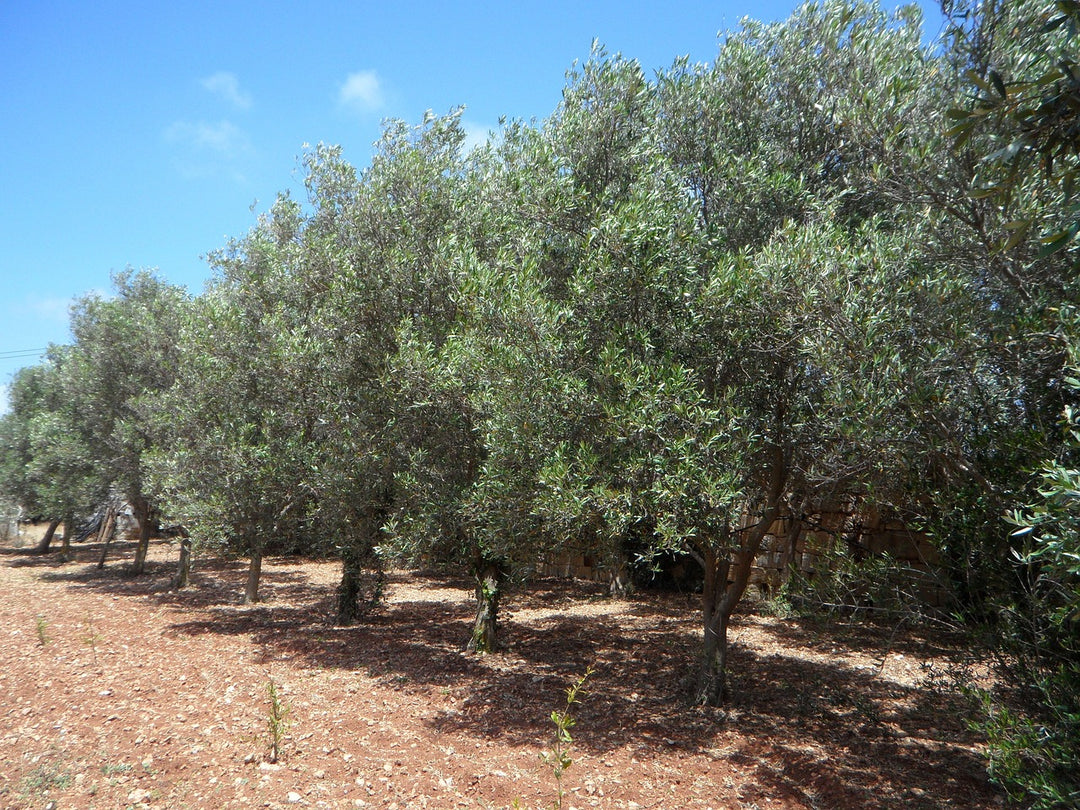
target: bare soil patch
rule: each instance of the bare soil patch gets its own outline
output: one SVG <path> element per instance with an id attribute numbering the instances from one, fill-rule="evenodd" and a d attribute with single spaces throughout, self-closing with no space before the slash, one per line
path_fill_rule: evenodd
<path id="1" fill-rule="evenodd" d="M 584 582 L 541 581 L 514 592 L 504 601 L 504 653 L 479 658 L 464 653 L 473 611 L 470 584 L 399 571 L 389 578 L 386 607 L 357 627 L 330 626 L 338 567 L 332 562 L 293 559 L 267 561 L 259 606 L 239 605 L 246 568 L 241 561 L 199 559 L 189 590 L 170 590 L 177 549 L 165 540 L 154 542 L 146 576 L 127 575 L 132 548 L 119 543 L 104 571 L 95 568 L 99 546 L 78 545 L 72 562 L 18 548 L 0 549 L 0 804 L 12 808 L 190 808 L 281 807 L 466 808 L 551 807 L 556 783 L 539 758 L 552 741 L 550 713 L 564 702 L 564 689 L 590 665 L 597 669 L 578 708 L 566 808 L 995 808 L 1005 803 L 987 780 L 978 741 L 965 727 L 963 704 L 954 696 L 924 687 L 925 665 L 945 662 L 949 643 L 910 631 L 855 626 L 823 632 L 803 621 L 742 614 L 732 630 L 734 701 L 722 710 L 702 710 L 686 704 L 700 630 L 693 598 L 675 594 L 644 594 L 616 601 Z M 281 760 L 268 763 L 269 680 L 290 709 Z"/>

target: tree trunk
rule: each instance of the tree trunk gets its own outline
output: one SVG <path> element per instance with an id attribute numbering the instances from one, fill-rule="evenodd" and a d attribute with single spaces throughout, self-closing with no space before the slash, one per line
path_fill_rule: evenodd
<path id="1" fill-rule="evenodd" d="M 189 586 L 191 567 L 192 541 L 190 537 L 186 536 L 182 536 L 180 542 L 180 553 L 177 568 L 177 573 L 173 583 L 175 588 L 180 589 Z"/>
<path id="2" fill-rule="evenodd" d="M 51 544 L 58 527 L 61 521 L 59 519 L 51 521 L 44 535 L 39 543 L 35 548 L 35 554 L 45 554 L 49 553 Z"/>
<path id="3" fill-rule="evenodd" d="M 476 588 L 477 610 L 473 632 L 467 646 L 467 651 L 481 654 L 495 652 L 498 647 L 497 620 L 503 574 L 501 567 L 496 561 L 487 560 L 482 563 L 482 567 L 478 566 L 475 574 L 477 582 Z"/>
<path id="4" fill-rule="evenodd" d="M 261 574 L 262 562 L 263 555 L 261 547 L 255 546 L 251 552 L 249 570 L 244 597 L 243 604 L 248 605 L 258 602 L 258 592 Z"/>
<path id="5" fill-rule="evenodd" d="M 700 561 L 704 569 L 704 580 L 702 592 L 702 608 L 704 636 L 701 665 L 695 699 L 697 705 L 718 705 L 728 697 L 726 688 L 727 630 L 729 616 L 724 615 L 722 609 L 722 596 L 727 588 L 730 562 L 726 554 L 707 544 L 700 548 Z"/>
<path id="6" fill-rule="evenodd" d="M 60 558 L 61 562 L 68 562 L 71 558 L 71 541 L 75 528 L 75 522 L 74 515 L 70 514 L 65 517 L 63 522 L 64 528 L 64 532 L 62 538 L 62 546 Z"/>
<path id="7" fill-rule="evenodd" d="M 337 607 L 335 623 L 344 626 L 354 624 L 381 601 L 385 582 L 385 574 L 374 550 L 379 542 L 379 536 L 392 504 L 389 494 L 384 494 L 383 501 L 361 516 L 359 523 L 359 531 L 351 544 L 342 550 L 342 578 L 337 590 Z M 368 568 L 374 568 L 374 577 L 370 595 L 362 602 L 365 576 Z"/>
<path id="8" fill-rule="evenodd" d="M 739 542 L 734 553 L 703 540 L 697 551 L 705 572 L 702 600 L 704 633 L 702 665 L 694 701 L 700 705 L 718 705 L 729 697 L 726 675 L 728 650 L 727 633 L 730 617 L 747 587 L 754 561 L 764 538 L 779 514 L 781 501 L 787 476 L 786 456 L 780 448 L 773 447 L 768 475 L 767 489 L 763 499 L 763 510 L 756 523 L 727 533 L 730 537 L 719 538 L 725 543 L 737 537 Z"/>
<path id="9" fill-rule="evenodd" d="M 338 625 L 347 626 L 352 624 L 360 618 L 362 612 L 360 608 L 359 597 L 361 589 L 362 567 L 355 559 L 355 554 L 347 551 L 343 554 L 342 569 L 342 577 L 337 590 L 337 613 L 335 621 Z"/>
<path id="10" fill-rule="evenodd" d="M 624 598 L 629 595 L 631 588 L 631 584 L 628 565 L 624 554 L 620 551 L 615 555 L 611 571 L 610 592 L 611 597 Z"/>
<path id="11" fill-rule="evenodd" d="M 335 623 L 342 626 L 348 626 L 358 621 L 380 603 L 385 585 L 385 572 L 377 559 L 354 550 L 343 555 L 342 578 L 337 590 L 337 612 Z M 370 592 L 365 596 L 365 580 L 370 577 Z M 364 559 L 368 560 L 373 572 L 369 572 Z"/>
<path id="12" fill-rule="evenodd" d="M 133 566 L 133 573 L 137 575 L 144 573 L 152 526 L 150 505 L 144 497 L 140 496 L 133 498 L 133 510 L 137 525 L 139 536 L 135 559 Z"/>
<path id="13" fill-rule="evenodd" d="M 791 522 L 779 566 L 781 578 L 781 585 L 788 583 L 794 574 L 799 570 L 798 561 L 798 551 L 806 532 L 806 527 L 800 514 L 792 514 Z"/>
<path id="14" fill-rule="evenodd" d="M 726 679 L 728 640 L 727 635 L 729 617 L 725 617 L 722 612 L 718 611 L 714 614 L 714 620 L 705 627 L 702 667 L 695 702 L 699 705 L 717 706 L 728 699 L 729 695 Z"/>
<path id="15" fill-rule="evenodd" d="M 102 520 L 98 535 L 99 541 L 103 543 L 101 554 L 97 567 L 99 570 L 104 567 L 109 547 L 115 533 L 115 527 L 118 511 L 118 506 L 113 502 L 109 502 Z"/>

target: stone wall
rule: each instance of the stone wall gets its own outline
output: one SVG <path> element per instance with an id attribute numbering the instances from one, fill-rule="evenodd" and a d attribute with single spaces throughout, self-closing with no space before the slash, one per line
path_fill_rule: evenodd
<path id="1" fill-rule="evenodd" d="M 900 521 L 884 517 L 874 510 L 858 510 L 839 507 L 797 519 L 789 515 L 777 520 L 766 537 L 751 576 L 751 583 L 766 592 L 779 588 L 796 570 L 805 578 L 813 578 L 839 558 L 850 558 L 856 561 L 886 554 L 900 564 L 899 569 L 910 569 L 912 590 L 925 605 L 939 607 L 946 603 L 949 594 L 936 574 L 940 557 L 928 537 L 907 527 Z M 598 582 L 611 582 L 616 573 L 613 563 L 579 549 L 568 549 L 539 566 L 537 573 L 544 577 L 575 578 Z M 696 563 L 688 559 L 684 565 L 695 568 Z"/>

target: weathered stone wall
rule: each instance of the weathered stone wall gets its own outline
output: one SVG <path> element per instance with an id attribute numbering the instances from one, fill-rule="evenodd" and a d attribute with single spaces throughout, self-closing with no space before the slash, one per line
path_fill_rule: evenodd
<path id="1" fill-rule="evenodd" d="M 928 537 L 911 529 L 898 520 L 886 518 L 873 510 L 857 511 L 852 509 L 836 508 L 797 519 L 789 515 L 777 520 L 766 537 L 751 576 L 751 583 L 765 591 L 777 589 L 796 571 L 805 577 L 812 578 L 827 569 L 832 560 L 844 555 L 858 561 L 886 554 L 912 573 L 912 590 L 923 604 L 940 608 L 947 602 L 948 594 L 935 574 L 940 557 Z M 569 549 L 539 566 L 537 573 L 542 576 L 580 579 L 609 583 L 615 575 L 614 563 L 580 550 Z"/>

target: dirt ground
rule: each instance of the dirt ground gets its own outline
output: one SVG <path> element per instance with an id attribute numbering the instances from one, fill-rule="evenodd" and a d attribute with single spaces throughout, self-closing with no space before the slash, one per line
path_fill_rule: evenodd
<path id="1" fill-rule="evenodd" d="M 329 624 L 338 569 L 333 563 L 293 559 L 267 561 L 259 606 L 241 607 L 244 562 L 198 559 L 190 589 L 170 590 L 177 549 L 165 540 L 153 543 L 147 575 L 129 576 L 132 546 L 119 543 L 104 570 L 96 569 L 97 545 L 78 545 L 70 563 L 10 546 L 0 550 L 0 808 L 541 808 L 557 802 L 557 782 L 540 756 L 552 746 L 551 712 L 565 703 L 565 688 L 591 665 L 596 668 L 576 713 L 571 767 L 564 776 L 564 808 L 996 808 L 1005 802 L 987 780 L 977 738 L 965 729 L 963 703 L 926 683 L 927 666 L 943 666 L 949 646 L 919 634 L 853 626 L 824 630 L 800 620 L 741 614 L 732 627 L 734 700 L 722 710 L 703 710 L 687 704 L 699 631 L 690 596 L 652 593 L 614 601 L 593 585 L 546 580 L 515 591 L 506 598 L 502 629 L 506 652 L 481 658 L 463 653 L 473 611 L 468 583 L 400 571 L 389 578 L 386 607 L 361 625 L 342 629 Z M 279 762 L 269 762 L 271 681 L 287 711 Z"/>

